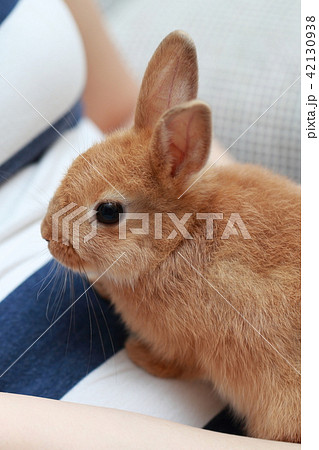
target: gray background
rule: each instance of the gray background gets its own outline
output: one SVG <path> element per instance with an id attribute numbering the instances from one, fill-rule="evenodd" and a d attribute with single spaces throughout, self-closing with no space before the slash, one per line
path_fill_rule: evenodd
<path id="1" fill-rule="evenodd" d="M 200 77 L 199 98 L 210 104 L 213 111 L 214 134 L 226 148 L 230 146 L 246 128 L 252 124 L 300 75 L 300 2 L 293 0 L 160 0 L 98 0 L 115 42 L 137 78 L 141 79 L 148 61 L 160 41 L 170 32 L 175 29 L 183 29 L 191 35 L 197 47 Z M 297 81 L 277 103 L 231 148 L 230 152 L 238 160 L 261 164 L 300 182 L 300 81 Z"/>

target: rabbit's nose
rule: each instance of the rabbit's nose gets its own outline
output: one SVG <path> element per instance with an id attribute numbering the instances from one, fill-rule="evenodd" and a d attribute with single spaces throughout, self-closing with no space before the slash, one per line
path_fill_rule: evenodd
<path id="1" fill-rule="evenodd" d="M 50 242 L 51 238 L 51 227 L 48 219 L 45 217 L 42 222 L 41 227 L 41 232 L 42 238 L 48 242 Z"/>

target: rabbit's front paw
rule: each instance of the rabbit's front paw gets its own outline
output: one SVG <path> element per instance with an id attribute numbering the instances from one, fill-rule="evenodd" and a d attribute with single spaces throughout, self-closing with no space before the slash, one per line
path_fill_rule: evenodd
<path id="1" fill-rule="evenodd" d="M 131 360 L 138 366 L 142 368 L 146 371 L 152 375 L 163 378 L 180 378 L 183 372 L 181 368 L 167 361 L 164 361 L 154 355 L 150 349 L 145 344 L 138 340 L 134 338 L 130 337 L 127 341 L 125 345 L 126 350 Z"/>

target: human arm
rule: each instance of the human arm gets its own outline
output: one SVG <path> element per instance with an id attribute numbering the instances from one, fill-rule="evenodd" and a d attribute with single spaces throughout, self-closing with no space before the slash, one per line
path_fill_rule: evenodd
<path id="1" fill-rule="evenodd" d="M 48 450 L 63 449 L 129 449 L 172 449 L 181 448 L 185 450 L 192 449 L 226 449 L 260 450 L 264 449 L 275 450 L 300 448 L 299 444 L 292 444 L 268 441 L 224 434 L 183 425 L 168 421 L 126 411 L 78 404 L 27 396 L 2 393 L 0 397 L 0 448 L 11 450 L 23 448 L 25 450 L 43 448 Z"/>
<path id="2" fill-rule="evenodd" d="M 87 81 L 83 97 L 86 115 L 104 132 L 109 132 L 116 128 L 128 123 L 133 116 L 138 93 L 138 86 L 122 60 L 102 20 L 102 17 L 95 3 L 91 0 L 65 0 L 77 24 L 83 40 L 87 62 Z"/>

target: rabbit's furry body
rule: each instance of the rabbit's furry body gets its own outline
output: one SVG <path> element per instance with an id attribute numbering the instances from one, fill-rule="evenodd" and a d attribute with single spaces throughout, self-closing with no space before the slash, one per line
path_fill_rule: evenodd
<path id="1" fill-rule="evenodd" d="M 62 263 L 76 270 L 88 271 L 93 281 L 106 271 L 94 285 L 103 296 L 110 297 L 131 333 L 126 345 L 129 356 L 138 365 L 157 376 L 208 380 L 241 418 L 245 418 L 248 435 L 256 437 L 295 442 L 300 441 L 300 188 L 292 182 L 258 166 L 239 164 L 215 165 L 207 171 L 203 169 L 209 153 L 211 134 L 210 110 L 207 105 L 196 100 L 197 88 L 196 51 L 191 41 L 183 32 L 173 32 L 165 39 L 155 53 L 145 74 L 137 107 L 134 126 L 130 129 L 116 132 L 75 160 L 54 196 L 42 225 L 42 234 L 49 242 L 50 251 Z M 126 212 L 149 213 L 150 226 L 148 235 L 127 232 L 127 239 L 119 239 L 117 225 L 99 224 L 97 235 L 77 250 L 73 249 L 71 233 L 68 245 L 51 240 L 52 215 L 71 202 L 94 209 L 98 203 L 109 199 L 122 203 Z M 166 239 L 174 227 L 168 214 L 173 212 L 180 218 L 186 213 L 192 213 L 185 226 L 193 239 L 186 239 L 179 233 L 172 239 Z M 251 239 L 244 239 L 239 230 L 224 240 L 223 235 L 231 213 L 238 213 L 249 233 Z M 224 218 L 214 221 L 213 239 L 207 239 L 206 221 L 197 219 L 196 213 L 222 213 Z M 162 213 L 163 239 L 154 239 L 154 213 Z M 89 223 L 82 223 L 80 230 L 82 238 L 90 231 Z"/>

